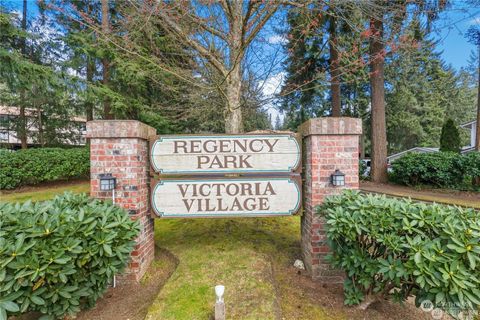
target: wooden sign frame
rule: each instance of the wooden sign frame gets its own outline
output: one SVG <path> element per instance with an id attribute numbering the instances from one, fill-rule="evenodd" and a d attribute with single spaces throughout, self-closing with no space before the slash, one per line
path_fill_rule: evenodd
<path id="1" fill-rule="evenodd" d="M 294 174 L 290 175 L 266 176 L 235 177 L 209 176 L 201 177 L 183 176 L 179 176 L 175 178 L 171 178 L 165 179 L 158 176 L 152 178 L 150 186 L 151 189 L 150 202 L 152 210 L 151 213 L 152 217 L 164 219 L 191 218 L 208 218 L 259 217 L 293 216 L 302 210 L 303 205 L 302 196 L 302 180 L 300 174 Z M 247 182 L 264 181 L 271 181 L 274 180 L 290 180 L 289 182 L 293 183 L 296 188 L 298 198 L 295 207 L 287 212 L 270 213 L 254 212 L 234 214 L 214 214 L 216 213 L 194 214 L 189 213 L 181 214 L 167 214 L 159 212 L 155 204 L 155 191 L 159 185 L 166 183 L 179 182 L 190 182 L 194 183 L 203 182 L 230 182 L 243 181 Z"/>
<path id="2" fill-rule="evenodd" d="M 298 134 L 292 133 L 249 133 L 245 134 L 222 134 L 200 135 L 195 134 L 189 135 L 156 135 L 149 138 L 149 148 L 150 170 L 151 176 L 159 175 L 166 176 L 175 176 L 179 175 L 198 176 L 220 176 L 232 174 L 237 175 L 249 175 L 253 174 L 258 175 L 277 175 L 281 174 L 285 175 L 297 173 L 298 175 L 302 170 L 302 149 L 301 140 Z M 183 137 L 186 139 L 205 138 L 220 138 L 227 137 L 236 138 L 249 137 L 247 138 L 256 137 L 262 138 L 267 137 L 274 137 L 276 136 L 287 136 L 295 142 L 297 149 L 297 157 L 296 162 L 293 167 L 288 168 L 288 170 L 251 170 L 247 169 L 241 170 L 237 169 L 229 170 L 213 170 L 207 171 L 203 170 L 185 170 L 164 172 L 155 167 L 152 151 L 157 141 L 161 139 L 173 139 Z"/>

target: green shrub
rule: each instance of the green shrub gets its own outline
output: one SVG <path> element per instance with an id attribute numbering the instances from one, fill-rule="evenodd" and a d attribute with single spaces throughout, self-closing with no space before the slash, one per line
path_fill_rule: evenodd
<path id="1" fill-rule="evenodd" d="M 464 155 L 450 152 L 437 152 L 433 153 L 410 153 L 394 161 L 391 166 L 392 170 L 391 177 L 392 181 L 402 184 L 415 186 L 420 185 L 429 185 L 442 188 L 463 188 L 465 185 L 465 181 L 470 181 L 474 176 L 479 174 L 480 169 L 480 157 L 479 153 L 472 153 Z"/>
<path id="2" fill-rule="evenodd" d="M 21 150 L 14 152 L 4 152 L 0 153 L 0 189 L 13 189 L 21 186 L 37 184 L 43 182 L 72 179 L 77 178 L 88 177 L 90 168 L 89 151 L 87 148 L 66 149 L 56 148 L 41 148 L 39 149 L 33 149 Z"/>
<path id="3" fill-rule="evenodd" d="M 461 166 L 465 169 L 464 170 L 466 173 L 467 179 L 469 178 L 473 178 L 480 177 L 480 152 L 471 152 L 461 156 L 462 162 Z"/>
<path id="4" fill-rule="evenodd" d="M 397 301 L 403 301 L 412 295 L 416 295 L 416 305 L 427 299 L 435 303 L 437 307 L 443 307 L 452 314 L 459 310 L 445 308 L 445 306 L 456 306 L 465 310 L 475 310 L 480 304 L 480 215 L 475 210 L 456 207 L 422 203 L 376 195 L 364 195 L 357 192 L 349 191 L 337 196 L 328 197 L 318 212 L 326 217 L 327 229 L 327 236 L 332 253 L 327 259 L 337 268 L 343 269 L 347 276 L 344 286 L 346 304 L 356 304 L 380 296 L 393 298 Z"/>
<path id="5" fill-rule="evenodd" d="M 53 319 L 77 313 L 81 308 L 94 305 L 96 300 L 102 295 L 113 275 L 122 271 L 126 265 L 136 237 L 139 231 L 138 223 L 131 220 L 127 213 L 122 209 L 110 204 L 91 199 L 84 195 L 65 194 L 50 201 L 33 203 L 15 204 L 6 203 L 0 204 L 0 320 L 6 319 L 6 311 L 12 314 L 30 311 L 38 311 L 45 314 L 44 319 Z"/>
<path id="6" fill-rule="evenodd" d="M 442 128 L 440 140 L 440 151 L 447 152 L 456 152 L 456 153 L 460 152 L 461 146 L 461 142 L 459 130 L 452 119 L 447 119 Z"/>

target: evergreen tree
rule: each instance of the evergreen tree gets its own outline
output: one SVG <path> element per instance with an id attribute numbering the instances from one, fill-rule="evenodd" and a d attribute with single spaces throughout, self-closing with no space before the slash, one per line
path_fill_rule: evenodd
<path id="1" fill-rule="evenodd" d="M 452 119 L 448 119 L 445 123 L 442 128 L 440 140 L 440 151 L 445 152 L 460 152 L 461 147 L 460 144 L 460 137 L 458 129 Z"/>
<path id="2" fill-rule="evenodd" d="M 319 4 L 312 4 L 311 7 L 301 9 L 297 8 L 290 9 L 287 16 L 288 26 L 287 32 L 289 40 L 285 47 L 288 57 L 285 63 L 287 74 L 282 90 L 282 101 L 280 108 L 285 114 L 284 126 L 295 131 L 299 124 L 312 117 L 345 115 L 355 117 L 368 118 L 369 97 L 368 90 L 368 71 L 364 62 L 367 48 L 358 31 L 362 28 L 365 20 L 360 9 L 347 2 L 335 1 L 329 1 L 327 7 Z"/>
<path id="3" fill-rule="evenodd" d="M 75 114 L 74 99 L 74 94 L 71 89 L 72 83 L 72 78 L 56 68 L 55 61 L 59 59 L 52 53 L 59 44 L 43 16 L 37 16 L 27 23 L 26 6 L 31 4 L 23 2 L 24 13 L 20 19 L 13 11 L 0 6 L 0 82 L 8 93 L 0 95 L 0 103 L 15 107 L 19 110 L 19 115 L 13 118 L 13 129 L 17 131 L 17 136 L 20 140 L 22 148 L 27 148 L 27 141 L 42 145 L 56 145 L 65 143 L 65 139 L 74 139 L 74 133 L 69 129 L 70 123 L 69 118 Z"/>
<path id="4" fill-rule="evenodd" d="M 443 119 L 448 116 L 458 123 L 469 121 L 473 113 L 473 101 L 474 97 L 464 73 L 456 74 L 454 70 L 444 64 L 439 52 L 435 52 L 437 43 L 430 38 L 426 30 L 417 22 L 412 22 L 405 35 L 415 40 L 415 45 L 402 47 L 387 60 L 385 74 L 386 80 L 387 132 L 389 152 L 393 153 L 403 151 L 416 146 L 433 147 L 438 147 Z"/>
<path id="5" fill-rule="evenodd" d="M 477 46 L 478 59 L 477 70 L 477 99 L 476 130 L 475 145 L 474 147 L 476 151 L 480 152 L 480 26 L 475 25 L 470 27 L 467 31 L 467 37 L 469 41 L 473 44 Z M 471 0 L 472 3 L 476 3 L 476 5 L 480 5 L 480 1 L 476 0 Z M 480 184 L 480 177 L 476 181 L 476 185 Z"/>
<path id="6" fill-rule="evenodd" d="M 275 121 L 274 129 L 277 130 L 281 130 L 282 128 L 282 124 L 280 116 L 277 114 Z"/>

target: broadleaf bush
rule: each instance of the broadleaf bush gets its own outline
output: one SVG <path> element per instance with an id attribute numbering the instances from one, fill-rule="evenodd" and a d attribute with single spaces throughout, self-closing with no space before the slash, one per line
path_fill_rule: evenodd
<path id="1" fill-rule="evenodd" d="M 451 152 L 436 152 L 434 153 L 410 153 L 396 160 L 391 164 L 392 172 L 389 178 L 394 182 L 411 186 L 427 185 L 442 188 L 458 188 L 462 189 L 467 187 L 475 177 L 480 177 L 480 152 L 472 152 L 464 155 Z"/>
<path id="2" fill-rule="evenodd" d="M 134 240 L 139 233 L 139 223 L 132 220 L 124 210 L 109 203 L 89 198 L 85 195 L 75 195 L 67 193 L 50 201 L 20 204 L 0 203 L 0 320 L 6 319 L 6 315 L 35 311 L 44 313 L 43 319 L 56 319 L 79 312 L 81 308 L 93 306 L 95 302 L 104 292 L 113 276 L 124 269 L 129 259 L 129 255 L 135 244 Z"/>
<path id="3" fill-rule="evenodd" d="M 26 185 L 34 185 L 39 183 L 88 177 L 90 168 L 89 150 L 85 148 L 61 149 L 63 148 L 40 148 L 36 149 L 21 150 L 13 152 L 0 152 L 0 189 L 14 189 Z"/>
<path id="4" fill-rule="evenodd" d="M 480 304 L 480 215 L 474 209 L 416 202 L 405 199 L 390 198 L 383 195 L 367 195 L 352 191 L 347 191 L 340 195 L 329 197 L 317 210 L 326 220 L 328 241 L 332 252 L 327 258 L 335 268 L 345 270 L 346 278 L 344 285 L 345 303 L 349 305 L 366 303 L 381 298 L 391 298 L 397 301 L 404 301 L 410 296 L 415 296 L 417 307 L 423 300 L 430 300 L 438 307 L 444 309 L 455 316 L 461 311 L 465 312 L 476 310 Z"/>

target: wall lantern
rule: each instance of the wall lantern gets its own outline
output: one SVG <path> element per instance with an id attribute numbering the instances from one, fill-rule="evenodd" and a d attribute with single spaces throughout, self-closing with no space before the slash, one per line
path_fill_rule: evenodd
<path id="1" fill-rule="evenodd" d="M 331 184 L 334 186 L 344 186 L 345 184 L 345 174 L 339 170 L 337 168 L 334 173 L 331 176 Z"/>
<path id="2" fill-rule="evenodd" d="M 114 205 L 115 203 L 115 193 L 116 183 L 116 179 L 117 178 L 113 177 L 111 173 L 107 173 L 105 174 L 101 174 L 99 175 L 100 181 L 100 191 L 112 191 L 112 201 Z"/>
<path id="3" fill-rule="evenodd" d="M 100 190 L 103 191 L 111 191 L 115 189 L 116 185 L 116 178 L 112 176 L 111 172 L 106 174 L 101 174 L 99 175 L 100 181 Z"/>

